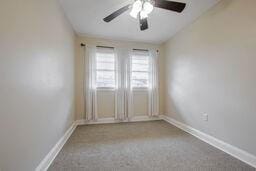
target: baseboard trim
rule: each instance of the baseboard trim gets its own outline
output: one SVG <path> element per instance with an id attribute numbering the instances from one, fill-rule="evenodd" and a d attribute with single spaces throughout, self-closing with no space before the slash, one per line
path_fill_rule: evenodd
<path id="1" fill-rule="evenodd" d="M 125 121 L 116 120 L 113 118 L 107 118 L 99 119 L 96 121 L 77 120 L 76 120 L 66 132 L 55 145 L 51 150 L 45 157 L 38 166 L 35 170 L 38 171 L 47 171 L 47 170 L 56 157 L 63 147 L 78 125 L 83 125 L 102 124 L 118 123 L 127 122 L 138 122 L 149 121 L 162 120 L 161 118 L 157 117 L 139 116 L 137 117 L 133 117 L 132 119 Z"/>
<path id="2" fill-rule="evenodd" d="M 128 120 L 117 120 L 113 118 L 103 118 L 96 120 L 98 121 L 94 121 L 78 120 L 76 121 L 76 125 L 87 125 L 100 124 L 104 124 L 119 123 L 134 122 L 138 122 L 151 121 L 162 120 L 162 118 L 155 116 L 157 117 L 141 116 L 138 116 L 134 117 Z"/>
<path id="3" fill-rule="evenodd" d="M 76 123 L 78 125 L 92 125 L 96 124 L 94 125 L 99 124 L 108 124 L 113 123 L 117 123 L 120 121 L 113 119 L 115 118 L 105 118 L 103 119 L 97 119 L 97 121 L 88 121 L 84 119 L 80 120 L 77 120 Z"/>
<path id="4" fill-rule="evenodd" d="M 229 144 L 209 135 L 189 126 L 169 117 L 164 115 L 160 115 L 159 117 L 153 117 L 143 116 L 133 117 L 132 119 L 124 121 L 115 120 L 114 118 L 109 118 L 99 119 L 96 121 L 91 121 L 89 122 L 85 120 L 79 120 L 75 121 L 72 125 L 55 145 L 42 161 L 38 166 L 35 171 L 47 171 L 47 170 L 56 157 L 63 147 L 66 142 L 72 134 L 76 127 L 76 126 L 81 125 L 102 124 L 118 123 L 127 122 L 140 122 L 147 121 L 164 120 L 169 123 L 183 130 L 188 133 L 209 144 L 215 147 L 248 164 L 255 168 L 256 168 L 256 156 L 253 155 L 247 152 Z"/>
<path id="5" fill-rule="evenodd" d="M 36 169 L 36 171 L 47 171 L 47 170 L 56 157 L 63 147 L 66 142 L 72 134 L 76 127 L 77 126 L 76 123 L 73 123 L 71 126 L 60 139 L 51 150 L 45 157 L 41 162 Z"/>
<path id="6" fill-rule="evenodd" d="M 161 118 L 167 122 L 181 129 L 190 134 L 207 143 L 217 148 L 234 157 L 242 161 L 255 168 L 256 168 L 256 156 L 253 155 L 247 152 L 236 147 L 218 139 L 214 137 L 200 131 L 176 120 L 172 118 L 165 115 L 161 115 L 160 118 Z"/>
<path id="7" fill-rule="evenodd" d="M 127 122 L 139 122 L 150 121 L 154 121 L 161 120 L 163 119 L 157 116 L 151 116 L 153 117 L 145 116 L 137 116 L 135 117 L 134 117 L 128 120 Z"/>

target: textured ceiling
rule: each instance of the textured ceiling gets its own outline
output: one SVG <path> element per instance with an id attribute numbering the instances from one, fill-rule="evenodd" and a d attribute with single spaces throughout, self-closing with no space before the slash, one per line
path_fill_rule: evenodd
<path id="1" fill-rule="evenodd" d="M 216 4 L 219 0 L 179 0 L 177 1 L 188 3 L 183 13 L 177 13 L 162 9 L 154 8 L 153 12 L 149 16 L 148 20 L 149 24 L 149 29 L 145 31 L 140 31 L 139 26 L 139 22 L 135 19 L 130 16 L 128 11 L 124 13 L 109 23 L 105 23 L 102 19 L 114 11 L 128 4 L 133 2 L 133 0 L 59 0 L 63 8 L 65 13 L 76 32 L 81 35 L 98 37 L 111 39 L 122 40 L 136 41 L 140 42 L 155 43 L 157 44 L 162 43 L 172 37 L 176 33 L 184 27 L 191 23 L 203 13 L 210 8 Z"/>

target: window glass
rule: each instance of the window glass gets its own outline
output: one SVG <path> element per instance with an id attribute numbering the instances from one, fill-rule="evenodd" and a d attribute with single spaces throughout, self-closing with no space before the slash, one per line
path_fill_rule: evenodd
<path id="1" fill-rule="evenodd" d="M 97 48 L 96 59 L 96 86 L 102 88 L 114 88 L 115 86 L 116 80 L 115 75 L 116 67 L 115 65 L 116 61 L 114 51 L 114 49 L 111 49 Z"/>
<path id="2" fill-rule="evenodd" d="M 140 52 L 134 51 L 132 58 L 131 65 L 131 81 L 132 87 L 143 88 L 147 88 L 149 85 L 149 73 L 150 75 L 149 55 L 147 51 L 143 52 Z"/>

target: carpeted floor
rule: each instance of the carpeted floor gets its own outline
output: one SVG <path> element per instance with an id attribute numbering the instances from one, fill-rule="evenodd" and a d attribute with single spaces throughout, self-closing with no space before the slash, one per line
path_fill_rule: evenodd
<path id="1" fill-rule="evenodd" d="M 151 122 L 125 123 L 119 124 L 92 125 L 86 126 L 79 126 L 65 145 L 50 167 L 48 171 L 256 171 L 255 169 L 223 152 L 209 145 L 194 137 L 164 121 L 153 121 Z"/>

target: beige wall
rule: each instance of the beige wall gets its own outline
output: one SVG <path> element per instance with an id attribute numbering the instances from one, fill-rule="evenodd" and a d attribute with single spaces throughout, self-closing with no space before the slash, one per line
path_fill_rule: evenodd
<path id="1" fill-rule="evenodd" d="M 97 92 L 97 102 L 98 108 L 97 106 L 98 112 L 97 110 L 98 116 L 98 118 L 114 118 L 115 116 L 115 95 L 114 91 L 102 90 L 101 90 Z"/>
<path id="2" fill-rule="evenodd" d="M 144 116 L 148 114 L 148 92 L 146 91 L 134 91 L 133 94 L 133 114 L 131 115 L 136 116 Z"/>
<path id="3" fill-rule="evenodd" d="M 159 49 L 159 61 L 161 66 L 160 69 L 160 113 L 162 114 L 164 110 L 163 93 L 164 80 L 163 76 L 164 76 L 163 72 L 164 72 L 162 65 L 163 65 L 163 57 L 162 48 L 158 45 L 142 43 L 108 40 L 95 38 L 91 38 L 83 36 L 79 36 L 76 41 L 76 119 L 83 119 L 85 115 L 84 112 L 84 97 L 83 88 L 84 82 L 83 84 L 84 63 L 83 65 L 84 49 L 80 45 L 81 43 L 90 44 L 94 44 L 104 46 L 113 46 L 113 47 L 117 46 L 121 47 L 138 48 L 152 48 Z M 113 92 L 105 92 L 107 91 L 99 93 L 101 94 L 97 95 L 102 99 L 98 99 L 98 105 L 99 109 L 98 110 L 100 118 L 106 118 L 114 116 L 114 101 Z M 135 115 L 146 114 L 143 112 L 147 112 L 147 106 L 143 104 L 147 101 L 147 96 L 140 93 L 136 99 L 141 102 L 141 105 L 136 104 L 135 109 Z"/>
<path id="4" fill-rule="evenodd" d="M 74 119 L 74 88 L 73 84 L 74 80 L 74 33 L 64 17 L 62 12 L 56 0 L 1 0 L 0 4 L 0 168 L 4 171 L 33 171 L 71 125 Z"/>
<path id="5" fill-rule="evenodd" d="M 256 9 L 256 0 L 222 0 L 220 3 L 200 18 L 194 23 L 179 33 L 172 39 L 165 44 L 166 52 L 166 75 L 167 81 L 166 88 L 166 113 L 175 119 L 191 126 L 224 141 L 256 155 L 256 138 L 255 134 L 256 126 L 256 93 L 255 89 L 256 85 Z M 209 115 L 209 121 L 205 122 L 202 117 L 205 112 Z"/>

